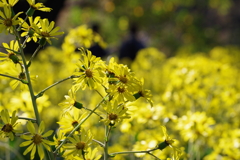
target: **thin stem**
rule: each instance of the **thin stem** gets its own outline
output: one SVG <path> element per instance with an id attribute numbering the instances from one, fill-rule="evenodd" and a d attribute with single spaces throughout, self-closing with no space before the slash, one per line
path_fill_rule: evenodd
<path id="1" fill-rule="evenodd" d="M 96 112 L 93 113 L 100 117 L 100 119 L 103 119 L 103 117 Z M 85 110 L 92 111 L 91 109 L 84 107 L 83 107 Z"/>
<path id="2" fill-rule="evenodd" d="M 103 97 L 99 91 L 98 90 L 94 90 L 100 95 L 103 99 Z"/>
<path id="3" fill-rule="evenodd" d="M 16 30 L 16 28 L 14 28 L 15 33 L 16 37 L 16 39 L 20 47 L 20 54 L 22 58 L 23 64 L 25 71 L 26 76 L 28 83 L 27 83 L 31 97 L 33 107 L 36 119 L 36 123 L 39 125 L 40 125 L 40 121 L 41 121 L 37 105 L 36 100 L 33 89 L 31 82 L 30 76 L 28 68 L 26 59 L 24 54 L 23 47 L 21 45 L 19 33 Z"/>
<path id="4" fill-rule="evenodd" d="M 105 129 L 105 141 L 104 146 L 105 144 L 104 151 L 104 160 L 108 160 L 109 155 L 108 154 L 108 144 L 110 132 L 112 128 L 112 126 L 108 127 L 106 124 Z"/>
<path id="5" fill-rule="evenodd" d="M 149 151 L 147 154 L 151 155 L 153 157 L 158 160 L 162 160 L 160 159 L 151 153 Z"/>
<path id="6" fill-rule="evenodd" d="M 53 87 L 69 79 L 76 78 L 76 76 L 70 76 L 66 78 L 54 83 L 54 84 L 51 85 L 39 92 L 36 96 L 36 98 L 37 98 L 41 97 L 44 93 L 44 92 Z"/>
<path id="7" fill-rule="evenodd" d="M 22 82 L 22 80 L 18 78 L 8 75 L 2 74 L 0 74 L 0 76 L 1 76 L 13 79 L 17 80 Z"/>
<path id="8" fill-rule="evenodd" d="M 79 123 L 78 124 L 68 135 L 61 143 L 56 149 L 53 153 L 55 154 L 62 146 L 66 141 L 67 141 L 68 137 L 72 136 L 73 133 L 87 120 L 95 111 L 96 110 L 100 107 L 100 105 L 106 100 L 104 99 L 110 95 L 108 93 L 98 104 L 84 119 Z"/>
<path id="9" fill-rule="evenodd" d="M 22 47 L 25 48 L 25 45 L 29 37 L 30 36 L 26 36 L 26 37 L 23 43 L 22 42 Z"/>
<path id="10" fill-rule="evenodd" d="M 41 46 L 42 45 L 39 45 L 36 50 L 35 50 L 28 63 L 28 67 L 29 65 L 34 57 L 35 57 L 36 53 L 40 50 Z"/>
<path id="11" fill-rule="evenodd" d="M 93 141 L 97 143 L 102 147 L 106 146 L 101 142 L 95 139 L 92 139 Z"/>
<path id="12" fill-rule="evenodd" d="M 18 117 L 18 119 L 27 120 L 33 121 L 36 122 L 36 119 L 24 117 Z M 11 118 L 11 117 L 10 116 L 10 118 Z"/>
<path id="13" fill-rule="evenodd" d="M 127 151 L 119 152 L 115 152 L 108 155 L 113 156 L 120 154 L 126 154 L 139 153 L 149 153 L 153 151 L 158 149 L 159 148 L 155 148 L 150 150 L 144 151 Z"/>

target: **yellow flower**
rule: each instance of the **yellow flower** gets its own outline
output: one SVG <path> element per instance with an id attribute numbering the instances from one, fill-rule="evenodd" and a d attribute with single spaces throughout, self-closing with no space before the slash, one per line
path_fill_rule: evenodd
<path id="1" fill-rule="evenodd" d="M 38 26 L 39 24 L 40 16 L 38 16 L 33 19 L 33 17 L 28 17 L 29 21 L 29 24 L 21 18 L 19 18 L 22 28 L 21 28 L 23 32 L 21 34 L 22 37 L 28 36 L 27 39 L 28 37 L 27 42 L 28 42 L 32 40 L 36 43 L 38 38 L 36 33 L 34 33 L 33 28 L 33 24 L 37 25 Z"/>
<path id="2" fill-rule="evenodd" d="M 61 118 L 59 122 L 56 122 L 60 125 L 60 129 L 63 131 L 61 132 L 67 133 L 73 130 L 81 121 L 83 119 L 86 117 L 87 112 L 81 113 L 81 110 L 72 110 L 73 114 L 73 115 L 68 112 L 65 113 Z"/>
<path id="3" fill-rule="evenodd" d="M 53 21 L 52 20 L 49 24 L 49 20 L 45 18 L 46 19 L 41 19 L 39 20 L 40 24 L 39 22 L 40 25 L 35 25 L 37 24 L 32 23 L 32 26 L 34 31 L 37 35 L 38 38 L 40 38 L 40 42 L 38 42 L 42 45 L 45 45 L 46 41 L 50 44 L 52 44 L 50 39 L 54 38 L 57 39 L 55 36 L 61 35 L 65 33 L 63 32 L 59 32 L 57 31 L 61 28 L 59 27 L 55 27 L 54 29 L 55 22 Z"/>
<path id="4" fill-rule="evenodd" d="M 173 146 L 173 144 L 175 140 L 170 137 L 167 133 L 166 127 L 165 126 L 161 126 L 162 128 L 163 133 L 164 135 L 165 141 L 161 143 L 158 145 L 158 149 L 162 150 L 168 146 L 172 148 L 173 150 L 173 155 L 172 159 L 175 160 L 179 160 L 182 153 L 181 149 L 175 146 Z"/>
<path id="5" fill-rule="evenodd" d="M 8 3 L 7 0 L 1 0 L 0 5 L 0 7 L 7 6 L 13 7 L 19 0 L 8 0 Z"/>
<path id="6" fill-rule="evenodd" d="M 17 14 L 12 17 L 12 11 L 10 7 L 6 6 L 3 7 L 3 11 L 4 12 L 0 11 L 0 33 L 4 31 L 5 31 L 5 34 L 12 33 L 13 33 L 14 27 L 15 26 L 19 24 L 19 20 L 17 20 L 18 17 L 22 12 L 17 13 Z"/>
<path id="7" fill-rule="evenodd" d="M 104 75 L 103 70 L 102 72 L 103 61 L 100 60 L 102 59 L 95 57 L 97 56 L 92 55 L 91 51 L 87 50 L 83 50 L 81 51 L 86 52 L 81 55 L 82 57 L 83 58 L 79 60 L 81 61 L 76 65 L 78 66 L 77 70 L 78 71 L 73 74 L 80 77 L 79 78 L 75 78 L 75 83 L 74 87 L 77 91 L 81 87 L 84 90 L 87 86 L 91 89 L 95 89 L 98 85 L 102 83 Z"/>
<path id="8" fill-rule="evenodd" d="M 103 104 L 104 110 L 107 111 L 103 114 L 106 114 L 102 120 L 99 121 L 104 122 L 105 125 L 110 125 L 114 126 L 121 122 L 124 119 L 126 119 L 130 118 L 129 114 L 127 113 L 128 109 L 122 105 L 118 105 L 116 101 L 112 102 L 114 103 L 109 102 L 105 104 Z"/>
<path id="9" fill-rule="evenodd" d="M 111 94 L 109 95 L 113 97 L 113 100 L 115 100 L 119 102 L 119 103 L 124 102 L 128 100 L 130 101 L 134 101 L 136 100 L 134 96 L 132 95 L 133 93 L 128 90 L 127 86 L 120 86 L 116 85 L 112 84 L 114 85 L 110 85 L 108 90 L 106 91 Z"/>
<path id="10" fill-rule="evenodd" d="M 34 159 L 36 151 L 37 149 L 38 153 L 38 154 L 41 160 L 44 159 L 44 148 L 45 148 L 49 151 L 51 151 L 51 149 L 50 145 L 54 145 L 54 143 L 46 139 L 49 136 L 53 133 L 53 130 L 50 130 L 43 134 L 43 133 L 45 129 L 45 125 L 43 121 L 40 124 L 39 128 L 37 127 L 35 128 L 34 124 L 30 121 L 28 121 L 27 126 L 27 128 L 30 133 L 30 135 L 21 135 L 21 138 L 27 140 L 27 141 L 21 143 L 20 146 L 21 147 L 30 146 L 24 151 L 23 155 L 25 155 L 30 152 L 31 152 L 30 160 Z"/>
<path id="11" fill-rule="evenodd" d="M 74 106 L 75 107 L 79 109 L 83 108 L 82 107 L 82 104 L 76 101 L 76 94 L 75 96 L 76 92 L 74 90 L 74 88 L 73 88 L 68 91 L 68 95 L 65 95 L 65 100 L 63 102 L 59 103 L 59 106 L 64 107 L 63 111 L 63 115 L 67 112 L 71 110 Z"/>
<path id="12" fill-rule="evenodd" d="M 81 157 L 70 155 L 66 157 L 65 156 L 65 160 L 98 160 L 103 156 L 98 154 L 97 155 L 98 150 L 99 149 L 95 148 L 92 150 L 93 149 L 89 147 L 87 150 L 87 152 L 85 154 L 85 159 L 84 159 Z"/>
<path id="13" fill-rule="evenodd" d="M 1 119 L 3 122 L 3 124 L 0 124 L 0 129 L 1 127 L 0 133 L 0 137 L 9 137 L 11 141 L 12 140 L 14 139 L 15 133 L 21 133 L 21 131 L 20 130 L 16 130 L 14 129 L 15 127 L 18 123 L 16 123 L 18 119 L 17 115 L 16 117 L 16 112 L 15 110 L 12 114 L 12 116 L 10 119 L 9 112 L 6 110 L 2 110 L 0 114 L 1 118 Z"/>
<path id="14" fill-rule="evenodd" d="M 65 133 L 60 129 L 58 130 L 56 135 L 54 135 L 53 140 L 54 140 L 55 148 L 57 148 L 61 143 L 65 138 L 66 140 Z M 60 148 L 60 152 L 64 151 L 63 150 L 63 148 Z"/>
<path id="15" fill-rule="evenodd" d="M 28 4 L 29 2 L 30 7 L 34 9 L 35 10 L 43 11 L 46 12 L 50 12 L 52 9 L 48 7 L 46 7 L 42 4 L 44 3 L 36 3 L 35 0 L 27 0 Z"/>
<path id="16" fill-rule="evenodd" d="M 4 46 L 8 54 L 1 52 L 0 53 L 0 61 L 3 60 L 3 61 L 8 60 L 6 61 L 11 61 L 16 64 L 19 63 L 20 63 L 20 59 L 18 57 L 15 52 L 18 52 L 19 48 L 19 45 L 17 41 L 11 40 L 9 46 L 7 43 L 3 43 L 2 42 L 3 48 Z"/>
<path id="17" fill-rule="evenodd" d="M 74 156 L 85 157 L 85 153 L 87 153 L 87 151 L 90 146 L 92 142 L 93 137 L 89 130 L 87 133 L 84 129 L 82 129 L 80 134 L 74 134 L 73 137 L 68 137 L 68 139 L 70 142 L 71 143 L 64 144 L 63 147 L 65 151 L 64 155 L 63 156 L 73 155 Z"/>

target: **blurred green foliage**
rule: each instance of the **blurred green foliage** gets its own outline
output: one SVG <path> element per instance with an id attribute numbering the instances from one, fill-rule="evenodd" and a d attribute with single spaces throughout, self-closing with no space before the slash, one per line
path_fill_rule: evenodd
<path id="1" fill-rule="evenodd" d="M 78 1 L 70 0 L 67 6 L 69 12 L 64 12 L 67 16 L 62 24 L 65 29 L 73 27 L 82 24 L 90 24 L 97 21 L 101 26 L 101 33 L 108 44 L 112 47 L 117 47 L 122 39 L 126 34 L 129 24 L 134 23 L 138 24 L 140 29 L 147 37 L 145 40 L 148 46 L 152 46 L 164 51 L 167 55 L 172 56 L 182 47 L 187 48 L 191 53 L 198 51 L 206 52 L 215 46 L 222 45 L 236 45 L 240 42 L 238 36 L 240 34 L 238 17 L 239 17 L 238 9 L 240 4 L 237 0 L 211 0 L 207 1 L 195 0 L 187 0 L 183 1 L 179 0 L 159 0 L 137 1 L 132 0 L 128 1 L 114 0 L 101 0 L 97 1 L 89 0 Z"/>

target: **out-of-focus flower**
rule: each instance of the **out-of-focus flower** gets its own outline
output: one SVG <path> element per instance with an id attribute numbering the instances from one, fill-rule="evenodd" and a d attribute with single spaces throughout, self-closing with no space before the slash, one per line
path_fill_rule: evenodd
<path id="1" fill-rule="evenodd" d="M 5 0 L 1 0 L 0 3 L 0 7 L 7 6 L 13 7 L 19 0 L 7 0 L 9 1 Z"/>

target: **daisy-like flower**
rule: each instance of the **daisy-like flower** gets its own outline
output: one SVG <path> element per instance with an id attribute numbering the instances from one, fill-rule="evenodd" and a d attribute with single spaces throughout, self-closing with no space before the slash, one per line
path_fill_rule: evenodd
<path id="1" fill-rule="evenodd" d="M 149 102 L 152 108 L 153 104 L 153 103 L 151 91 L 143 88 L 143 85 L 144 81 L 142 78 L 141 83 L 141 88 L 138 92 L 134 94 L 134 97 L 137 99 L 141 97 L 147 100 L 148 102 L 148 104 Z"/>
<path id="2" fill-rule="evenodd" d="M 79 108 L 77 109 L 81 109 L 83 107 L 82 104 L 76 101 L 76 90 L 75 92 L 73 87 L 72 89 L 71 89 L 68 91 L 68 95 L 63 96 L 65 97 L 65 100 L 57 105 L 60 105 L 58 106 L 64 107 L 63 112 L 63 116 L 66 112 L 70 111 L 73 107 Z"/>
<path id="3" fill-rule="evenodd" d="M 21 33 L 21 37 L 26 37 L 28 38 L 27 41 L 28 42 L 32 40 L 35 42 L 37 42 L 38 38 L 36 32 L 35 34 L 33 30 L 32 27 L 33 29 L 33 24 L 37 25 L 38 26 L 39 24 L 40 16 L 38 16 L 33 19 L 32 15 L 31 17 L 28 17 L 29 23 L 29 24 L 21 18 L 19 18 L 21 25 L 22 28 L 21 28 L 23 32 Z"/>
<path id="4" fill-rule="evenodd" d="M 40 22 L 39 25 L 37 25 L 33 23 L 32 24 L 33 29 L 35 33 L 36 33 L 38 38 L 40 39 L 39 43 L 41 44 L 39 45 L 45 45 L 46 41 L 50 44 L 52 44 L 51 41 L 51 39 L 58 39 L 55 36 L 61 35 L 65 33 L 63 32 L 59 32 L 57 31 L 61 28 L 59 27 L 55 27 L 54 29 L 55 22 L 53 21 L 52 20 L 49 24 L 49 20 L 45 18 L 46 19 L 40 19 L 39 22 Z"/>
<path id="5" fill-rule="evenodd" d="M 12 115 L 11 119 L 9 113 L 7 110 L 2 110 L 0 114 L 1 118 L 1 119 L 3 122 L 3 124 L 0 124 L 0 129 L 1 127 L 0 133 L 0 137 L 5 138 L 5 137 L 9 137 L 11 141 L 12 139 L 13 141 L 14 137 L 15 133 L 20 133 L 23 131 L 17 130 L 15 128 L 18 123 L 17 124 L 18 117 L 16 116 L 16 112 L 15 110 L 12 114 Z"/>
<path id="6" fill-rule="evenodd" d="M 23 155 L 25 155 L 30 152 L 31 152 L 30 160 L 34 159 L 36 151 L 36 149 L 41 160 L 44 159 L 44 148 L 45 148 L 49 151 L 51 151 L 50 145 L 54 145 L 54 143 L 46 139 L 48 136 L 52 135 L 53 131 L 54 130 L 50 130 L 43 134 L 43 133 L 45 130 L 45 125 L 43 121 L 41 122 L 39 127 L 35 127 L 33 123 L 30 121 L 28 121 L 27 126 L 27 128 L 30 133 L 30 135 L 21 135 L 21 138 L 26 140 L 28 140 L 21 143 L 20 146 L 21 147 L 30 146 L 24 151 Z"/>
<path id="7" fill-rule="evenodd" d="M 17 19 L 18 17 L 22 12 L 17 13 L 16 15 L 12 16 L 12 12 L 11 8 L 5 5 L 3 8 L 3 13 L 1 10 L 0 13 L 0 33 L 4 31 L 5 31 L 5 34 L 12 33 L 13 33 L 14 27 L 15 26 L 19 24 L 19 20 Z"/>
<path id="8" fill-rule="evenodd" d="M 115 76 L 113 77 L 118 79 L 117 85 L 120 86 L 125 86 L 127 87 L 129 91 L 136 92 L 139 88 L 140 87 L 139 82 L 136 77 L 135 77 L 133 72 L 131 72 L 129 68 L 125 65 L 119 64 L 119 66 L 118 64 L 116 68 L 115 66 L 114 72 Z M 111 81 L 111 77 L 109 80 Z"/>
<path id="9" fill-rule="evenodd" d="M 81 121 L 82 120 L 86 117 L 87 113 L 87 112 L 80 113 L 83 111 L 79 110 L 73 110 L 72 109 L 73 115 L 69 113 L 71 112 L 66 112 L 61 118 L 59 122 L 56 122 L 60 125 L 60 129 L 63 131 L 61 132 L 67 133 L 73 130 Z"/>
<path id="10" fill-rule="evenodd" d="M 77 71 L 73 74 L 80 77 L 74 79 L 75 81 L 75 85 L 73 86 L 77 91 L 80 87 L 81 88 L 84 90 L 87 86 L 91 89 L 95 89 L 98 85 L 102 83 L 104 76 L 103 70 L 102 69 L 104 64 L 103 63 L 99 57 L 97 58 L 96 56 L 92 55 L 91 51 L 87 50 L 83 50 L 84 53 L 80 56 L 82 56 L 82 60 L 81 58 L 80 61 L 77 65 L 78 66 Z"/>
<path id="11" fill-rule="evenodd" d="M 15 52 L 18 52 L 19 48 L 19 45 L 17 41 L 12 40 L 9 45 L 6 43 L 2 43 L 3 47 L 5 47 L 6 51 L 8 52 L 7 54 L 2 52 L 0 52 L 0 62 L 1 60 L 4 61 L 11 61 L 16 64 L 19 63 L 20 63 L 20 59 L 18 57 Z"/>
<path id="12" fill-rule="evenodd" d="M 133 93 L 129 91 L 127 86 L 122 86 L 116 85 L 112 84 L 114 85 L 109 85 L 109 89 L 106 91 L 109 93 L 113 100 L 115 100 L 120 103 L 123 102 L 125 102 L 127 100 L 131 101 L 135 101 L 136 100 L 134 96 L 132 95 Z"/>
<path id="13" fill-rule="evenodd" d="M 28 4 L 29 2 L 30 7 L 26 13 L 26 15 L 31 16 L 32 16 L 35 10 L 37 10 L 46 12 L 50 12 L 52 9 L 48 7 L 46 7 L 42 4 L 44 3 L 36 3 L 35 0 L 27 0 Z"/>
<path id="14" fill-rule="evenodd" d="M 53 140 L 54 140 L 55 148 L 56 148 L 61 144 L 64 139 L 66 139 L 65 134 L 60 128 L 59 130 L 58 130 L 56 135 L 54 135 Z M 64 151 L 63 150 L 63 148 L 60 148 L 60 152 Z"/>
<path id="15" fill-rule="evenodd" d="M 7 0 L 9 1 L 5 0 L 1 0 L 0 3 L 0 7 L 7 6 L 13 7 L 19 0 Z"/>
<path id="16" fill-rule="evenodd" d="M 99 160 L 102 156 L 103 155 L 97 154 L 98 150 L 99 149 L 95 148 L 92 150 L 93 149 L 89 147 L 87 150 L 87 152 L 85 154 L 85 160 Z M 66 157 L 65 156 L 65 160 L 84 160 L 82 157 L 75 156 L 71 155 L 70 155 Z"/>
<path id="17" fill-rule="evenodd" d="M 63 147 L 65 151 L 63 156 L 73 155 L 74 156 L 82 157 L 84 156 L 85 158 L 85 153 L 87 153 L 88 149 L 90 146 L 92 142 L 93 137 L 89 130 L 88 132 L 83 129 L 82 129 L 80 134 L 74 134 L 73 137 L 68 137 L 68 139 L 70 142 L 71 143 L 64 144 Z"/>
<path id="18" fill-rule="evenodd" d="M 172 159 L 175 160 L 179 160 L 182 153 L 181 149 L 173 145 L 173 144 L 175 140 L 171 138 L 168 134 L 165 126 L 161 126 L 162 128 L 162 129 L 164 136 L 165 141 L 161 143 L 158 145 L 158 149 L 162 150 L 168 146 L 172 148 L 173 150 L 173 155 Z"/>
<path id="19" fill-rule="evenodd" d="M 103 104 L 104 109 L 106 112 L 102 114 L 105 114 L 104 118 L 101 120 L 99 121 L 104 122 L 105 125 L 107 125 L 115 126 L 119 123 L 124 119 L 126 119 L 130 118 L 130 115 L 127 113 L 128 109 L 122 105 L 118 105 L 118 104 L 115 100 L 113 103 L 109 102 L 105 104 Z"/>

